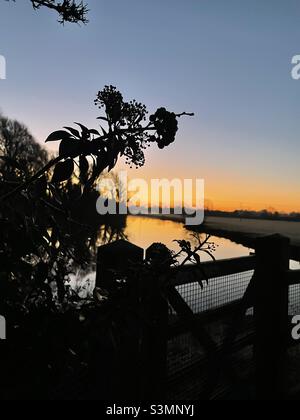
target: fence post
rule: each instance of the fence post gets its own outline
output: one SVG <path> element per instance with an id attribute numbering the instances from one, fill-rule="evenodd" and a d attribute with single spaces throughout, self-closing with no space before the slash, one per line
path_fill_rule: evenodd
<path id="1" fill-rule="evenodd" d="M 141 333 L 140 322 L 138 318 L 135 314 L 139 311 L 139 285 L 134 278 L 130 277 L 129 293 L 124 298 L 123 304 L 124 310 L 123 316 L 124 328 L 117 339 L 118 343 L 115 353 L 112 357 L 114 361 L 110 367 L 111 392 L 111 398 L 122 401 L 131 401 L 139 399 L 140 391 L 140 345 Z M 96 286 L 114 292 L 115 288 L 113 280 L 114 276 L 114 272 L 127 273 L 131 263 L 143 261 L 144 254 L 144 250 L 124 240 L 120 240 L 103 246 L 98 249 L 98 258 L 97 267 Z M 98 374 L 101 375 L 101 369 Z"/>
<path id="2" fill-rule="evenodd" d="M 98 248 L 97 270 L 96 281 L 96 286 L 105 289 L 110 290 L 112 286 L 111 284 L 112 274 L 112 270 L 116 271 L 125 272 L 128 268 L 129 262 L 142 262 L 144 257 L 144 250 L 141 248 L 127 241 L 123 240 L 120 240 L 104 245 Z"/>
<path id="3" fill-rule="evenodd" d="M 160 401 L 164 400 L 166 391 L 167 367 L 167 351 L 168 305 L 167 300 L 163 295 L 161 282 L 163 281 L 162 277 L 150 276 L 152 277 L 141 279 L 142 283 L 141 287 L 142 291 L 141 304 L 141 309 L 145 315 L 145 321 L 143 322 L 142 345 L 141 352 L 144 375 L 141 379 L 142 399 L 147 400 Z"/>
<path id="4" fill-rule="evenodd" d="M 114 389 L 114 397 L 126 400 L 140 399 L 145 400 L 163 400 L 165 395 L 167 371 L 167 338 L 168 316 L 168 304 L 161 292 L 161 278 L 153 276 L 145 276 L 141 273 L 131 286 L 130 302 L 136 307 L 136 318 L 131 318 L 131 325 L 134 335 L 128 343 L 128 336 L 122 343 L 122 349 L 118 356 L 116 366 L 114 366 L 112 375 L 114 378 L 113 382 L 117 384 Z M 113 290 L 112 279 L 112 271 L 126 272 L 129 262 L 142 262 L 144 250 L 128 242 L 121 240 L 98 248 L 98 261 L 96 281 L 96 286 L 111 291 Z"/>
<path id="5" fill-rule="evenodd" d="M 254 302 L 254 316 L 256 331 L 255 346 L 254 351 L 256 366 L 256 387 L 257 399 L 262 400 L 276 400 L 284 398 L 286 391 L 286 361 L 288 330 L 288 285 L 285 273 L 289 268 L 289 239 L 279 235 L 274 235 L 267 237 L 258 239 L 256 247 L 257 268 L 255 273 Z"/>

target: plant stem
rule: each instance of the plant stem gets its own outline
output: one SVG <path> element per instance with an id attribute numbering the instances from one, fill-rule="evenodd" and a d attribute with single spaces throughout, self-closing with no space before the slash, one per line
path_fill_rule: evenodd
<path id="1" fill-rule="evenodd" d="M 0 197 L 0 202 L 2 202 L 7 199 L 24 190 L 44 174 L 55 165 L 60 162 L 63 158 L 62 157 L 58 157 L 54 159 L 53 159 L 32 177 L 27 181 L 17 187 L 13 190 L 4 195 L 4 196 Z"/>

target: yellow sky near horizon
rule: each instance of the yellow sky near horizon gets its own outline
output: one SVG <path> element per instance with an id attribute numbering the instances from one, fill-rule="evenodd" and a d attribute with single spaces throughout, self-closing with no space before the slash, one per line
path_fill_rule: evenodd
<path id="1" fill-rule="evenodd" d="M 171 159 L 168 163 L 164 158 L 157 160 L 157 151 L 150 151 L 144 167 L 137 169 L 131 169 L 122 161 L 119 162 L 114 172 L 127 171 L 129 180 L 138 179 L 143 179 L 151 186 L 151 179 L 167 179 L 170 181 L 177 179 L 184 181 L 184 179 L 192 179 L 194 183 L 196 179 L 204 179 L 205 185 L 205 207 L 214 210 L 234 211 L 238 209 L 259 211 L 265 209 L 285 213 L 296 212 L 300 212 L 300 188 L 295 184 L 287 183 L 283 179 L 281 184 L 275 184 L 272 178 L 267 176 L 262 179 L 254 172 L 249 176 L 243 176 L 238 174 L 234 171 L 229 169 L 225 171 L 221 168 L 202 165 L 200 170 L 176 159 Z M 57 152 L 57 143 L 46 144 L 48 150 L 55 155 Z M 150 192 L 150 188 L 148 194 L 143 194 L 142 205 L 146 206 L 152 204 L 149 202 Z M 160 201 L 160 205 L 164 206 L 167 204 Z M 177 205 L 181 203 L 172 203 L 171 204 Z"/>
<path id="2" fill-rule="evenodd" d="M 120 164 L 115 171 L 128 170 L 128 180 L 136 178 L 144 179 L 151 186 L 151 179 L 167 179 L 171 181 L 178 178 L 183 184 L 184 179 L 192 179 L 194 187 L 196 178 L 204 179 L 205 185 L 205 207 L 214 210 L 219 210 L 232 211 L 238 209 L 259 211 L 265 209 L 285 213 L 296 212 L 300 212 L 300 193 L 293 186 L 279 185 L 274 185 L 271 180 L 259 180 L 255 177 L 246 179 L 237 179 L 229 173 L 228 174 L 221 171 L 204 171 L 200 175 L 191 169 L 185 176 L 181 175 L 175 170 L 171 171 L 161 168 L 152 169 L 150 165 L 138 170 L 131 170 L 126 165 Z M 143 204 L 146 205 L 148 197 L 144 196 Z M 149 198 L 151 189 L 149 187 Z M 165 202 L 160 204 L 164 206 Z M 193 200 L 195 205 L 195 198 Z"/>

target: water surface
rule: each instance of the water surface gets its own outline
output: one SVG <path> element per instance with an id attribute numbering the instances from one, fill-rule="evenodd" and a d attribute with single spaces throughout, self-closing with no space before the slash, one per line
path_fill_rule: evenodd
<path id="1" fill-rule="evenodd" d="M 127 226 L 124 232 L 126 239 L 145 250 L 155 242 L 159 242 L 164 244 L 175 252 L 179 252 L 179 247 L 175 240 L 189 240 L 193 243 L 192 233 L 186 229 L 182 223 L 164 220 L 159 220 L 158 218 L 129 216 L 127 219 Z M 249 255 L 251 251 L 250 249 L 223 238 L 212 236 L 209 241 L 216 243 L 216 250 L 213 255 L 217 259 L 235 258 Z M 94 288 L 96 275 L 94 270 L 86 274 L 79 273 L 73 277 L 71 282 L 72 288 L 76 288 L 82 298 L 87 296 L 85 295 L 91 294 Z M 202 261 L 208 261 L 212 259 L 205 253 L 201 253 L 201 257 Z M 206 237 L 203 233 L 203 239 Z"/>
<path id="2" fill-rule="evenodd" d="M 173 240 L 188 240 L 192 239 L 191 232 L 184 228 L 184 224 L 176 222 L 164 220 L 160 220 L 156 218 L 146 217 L 139 217 L 129 216 L 127 220 L 127 227 L 125 231 L 129 241 L 145 249 L 146 249 L 154 242 L 159 242 L 163 243 L 173 250 L 178 252 L 179 248 Z M 249 255 L 251 251 L 250 249 L 244 246 L 223 238 L 212 236 L 210 240 L 217 245 L 216 251 L 214 255 L 216 259 L 220 259 L 235 258 Z M 203 261 L 211 260 L 208 255 L 203 254 L 202 257 Z"/>

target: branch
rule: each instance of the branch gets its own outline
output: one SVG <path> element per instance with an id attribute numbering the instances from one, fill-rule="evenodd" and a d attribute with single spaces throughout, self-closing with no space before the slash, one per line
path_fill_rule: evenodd
<path id="1" fill-rule="evenodd" d="M 87 5 L 82 2 L 84 1 L 74 0 L 60 0 L 62 1 L 54 0 L 29 0 L 31 3 L 34 9 L 38 9 L 41 7 L 46 7 L 50 9 L 54 10 L 58 13 L 60 17 L 59 22 L 63 24 L 65 22 L 77 23 L 81 23 L 85 24 L 88 23 L 87 15 L 88 11 Z"/>
<path id="2" fill-rule="evenodd" d="M 0 203 L 6 200 L 12 196 L 24 190 L 29 187 L 29 186 L 43 175 L 55 165 L 60 162 L 63 158 L 62 157 L 58 157 L 54 159 L 53 159 L 38 172 L 26 182 L 19 185 L 18 187 L 4 195 L 0 197 Z"/>
<path id="3" fill-rule="evenodd" d="M 195 116 L 195 113 L 188 113 L 184 112 L 180 114 L 176 114 L 176 117 L 180 118 L 180 117 L 184 116 L 188 116 L 192 117 Z"/>

